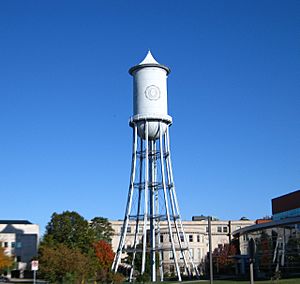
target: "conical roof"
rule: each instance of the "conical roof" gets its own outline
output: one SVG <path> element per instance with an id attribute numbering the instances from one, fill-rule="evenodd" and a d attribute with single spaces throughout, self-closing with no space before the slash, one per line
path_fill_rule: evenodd
<path id="1" fill-rule="evenodd" d="M 164 69 L 167 73 L 167 76 L 170 72 L 170 68 L 161 64 L 157 62 L 149 50 L 145 58 L 137 65 L 130 68 L 129 71 L 129 72 L 132 76 L 134 72 L 142 68 L 147 67 L 156 67 Z"/>
<path id="2" fill-rule="evenodd" d="M 148 64 L 159 64 L 154 58 L 152 55 L 150 50 L 149 50 L 146 56 L 143 60 L 143 61 L 140 62 L 139 65 Z"/>

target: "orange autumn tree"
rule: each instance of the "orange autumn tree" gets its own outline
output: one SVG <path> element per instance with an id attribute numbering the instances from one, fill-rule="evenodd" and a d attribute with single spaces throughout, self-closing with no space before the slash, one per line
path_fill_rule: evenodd
<path id="1" fill-rule="evenodd" d="M 101 268 L 106 270 L 110 268 L 114 259 L 114 253 L 110 244 L 103 240 L 100 240 L 94 244 L 95 253 L 98 261 Z"/>
<path id="2" fill-rule="evenodd" d="M 225 244 L 220 246 L 214 250 L 213 255 L 214 264 L 216 265 L 217 269 L 217 273 L 231 273 L 232 267 L 234 263 L 234 259 L 232 258 L 236 253 L 236 247 L 232 244 Z"/>
<path id="3" fill-rule="evenodd" d="M 1 270 L 6 269 L 12 266 L 13 264 L 13 259 L 5 254 L 4 249 L 3 247 L 0 247 L 0 271 L 3 271 Z"/>

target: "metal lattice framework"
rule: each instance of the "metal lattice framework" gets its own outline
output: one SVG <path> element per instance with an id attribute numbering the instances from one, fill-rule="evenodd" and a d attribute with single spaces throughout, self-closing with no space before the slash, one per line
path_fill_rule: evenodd
<path id="1" fill-rule="evenodd" d="M 115 257 L 112 268 L 113 272 L 117 272 L 119 266 L 124 253 L 131 254 L 132 256 L 129 280 L 131 282 L 134 276 L 135 264 L 137 257 L 141 257 L 140 275 L 145 273 L 147 257 L 145 255 L 150 254 L 151 280 L 156 282 L 156 274 L 159 270 L 160 277 L 160 281 L 163 281 L 164 273 L 164 252 L 168 252 L 172 255 L 176 273 L 179 281 L 181 281 L 180 267 L 184 267 L 184 269 L 189 276 L 198 274 L 197 268 L 194 264 L 182 223 L 175 189 L 170 152 L 170 144 L 169 131 L 170 121 L 160 120 L 156 120 L 158 128 L 158 138 L 153 140 L 149 140 L 149 123 L 154 121 L 149 119 L 137 120 L 133 120 L 129 123 L 133 129 L 133 139 L 132 162 L 130 182 L 126 210 L 118 248 Z M 134 239 L 130 246 L 126 247 L 128 235 L 127 230 L 129 224 L 134 223 Z M 144 138 L 138 137 L 138 130 L 142 126 L 145 132 Z M 168 244 L 161 242 L 164 235 L 168 235 Z"/>

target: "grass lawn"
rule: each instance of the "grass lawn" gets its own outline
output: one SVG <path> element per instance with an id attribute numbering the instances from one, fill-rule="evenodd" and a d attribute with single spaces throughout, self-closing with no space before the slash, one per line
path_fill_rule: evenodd
<path id="1" fill-rule="evenodd" d="M 296 279 L 286 279 L 272 280 L 258 281 L 254 281 L 254 284 L 256 283 L 259 284 L 300 284 L 300 278 Z M 227 280 L 215 280 L 214 279 L 213 284 L 249 284 L 251 280 L 247 281 Z M 203 280 L 199 281 L 186 281 L 180 283 L 190 284 L 209 284 L 210 282 L 206 280 Z M 178 283 L 180 282 L 165 282 L 168 283 Z"/>

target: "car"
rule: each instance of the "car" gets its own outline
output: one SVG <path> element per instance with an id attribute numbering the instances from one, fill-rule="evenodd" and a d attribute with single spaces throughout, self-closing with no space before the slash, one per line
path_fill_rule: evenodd
<path id="1" fill-rule="evenodd" d="M 4 283 L 11 282 L 8 280 L 10 279 L 4 276 L 0 276 L 0 283 Z"/>

